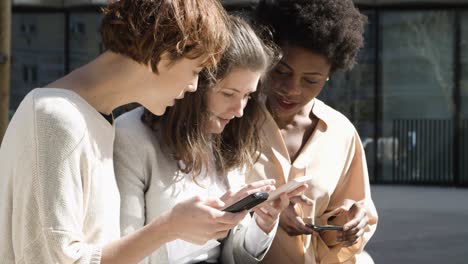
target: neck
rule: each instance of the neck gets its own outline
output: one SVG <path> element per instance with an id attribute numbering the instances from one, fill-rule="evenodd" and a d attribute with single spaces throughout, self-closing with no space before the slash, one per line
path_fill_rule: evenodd
<path id="1" fill-rule="evenodd" d="M 276 123 L 280 129 L 283 129 L 289 126 L 295 126 L 299 124 L 302 124 L 304 120 L 306 120 L 310 121 L 310 119 L 312 108 L 314 104 L 313 100 L 304 106 L 298 111 L 289 114 L 279 113 L 274 109 L 272 109 L 267 100 L 267 108 L 272 115 Z"/>
<path id="2" fill-rule="evenodd" d="M 136 101 L 137 98 L 133 98 L 132 93 L 144 77 L 143 73 L 149 70 L 140 64 L 125 56 L 107 51 L 88 64 L 82 67 L 77 69 L 64 77 L 46 86 L 53 88 L 62 88 L 74 91 L 83 98 L 98 111 L 105 114 L 109 114 L 117 107 Z"/>

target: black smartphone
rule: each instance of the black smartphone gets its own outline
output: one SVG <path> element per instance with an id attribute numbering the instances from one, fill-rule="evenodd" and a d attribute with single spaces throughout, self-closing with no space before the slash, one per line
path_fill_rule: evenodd
<path id="1" fill-rule="evenodd" d="M 311 228 L 316 231 L 334 230 L 342 231 L 343 230 L 343 226 L 332 225 L 328 225 L 320 226 L 309 224 L 305 224 L 310 228 Z"/>
<path id="2" fill-rule="evenodd" d="M 248 210 L 265 201 L 268 199 L 269 195 L 267 192 L 257 192 L 249 195 L 240 200 L 226 208 L 223 211 L 234 213 L 240 212 L 246 210 Z"/>

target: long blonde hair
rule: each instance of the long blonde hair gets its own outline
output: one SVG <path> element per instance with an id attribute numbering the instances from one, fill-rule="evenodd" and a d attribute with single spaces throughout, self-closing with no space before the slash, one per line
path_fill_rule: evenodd
<path id="1" fill-rule="evenodd" d="M 185 166 L 180 170 L 186 173 L 191 172 L 194 177 L 200 174 L 202 169 L 208 162 L 212 154 L 214 155 L 217 169 L 223 172 L 236 168 L 248 167 L 257 160 L 257 152 L 260 148 L 261 142 L 257 127 L 262 121 L 263 116 L 259 100 L 259 91 L 251 94 L 251 98 L 245 108 L 243 117 L 232 120 L 220 135 L 207 133 L 208 115 L 206 97 L 207 92 L 215 86 L 218 81 L 224 79 L 234 68 L 244 68 L 264 74 L 279 60 L 278 49 L 272 43 L 258 36 L 251 26 L 241 18 L 234 16 L 230 16 L 230 44 L 222 57 L 215 73 L 214 80 L 207 71 L 201 75 L 197 92 L 188 94 L 169 109 L 160 117 L 152 114 L 146 109 L 141 119 L 145 124 L 155 129 L 159 127 L 162 137 L 162 142 L 171 152 L 174 159 L 182 161 Z"/>

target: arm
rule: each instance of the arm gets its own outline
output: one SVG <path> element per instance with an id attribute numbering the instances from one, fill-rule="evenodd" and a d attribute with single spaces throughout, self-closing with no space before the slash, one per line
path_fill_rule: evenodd
<path id="1" fill-rule="evenodd" d="M 327 248 L 319 246 L 319 252 L 320 258 L 324 261 L 343 261 L 353 258 L 355 254 L 360 253 L 375 231 L 378 218 L 376 210 L 371 197 L 369 180 L 366 161 L 364 151 L 357 132 L 355 132 L 352 143 L 350 147 L 350 162 L 348 168 L 339 182 L 331 198 L 327 212 L 321 218 L 330 224 L 344 225 L 344 229 L 343 233 L 332 231 L 326 231 L 321 233 L 322 240 Z"/>
<path id="2" fill-rule="evenodd" d="M 222 263 L 257 263 L 261 261 L 266 254 L 273 240 L 277 230 L 279 214 L 289 203 L 288 195 L 296 195 L 296 192 L 301 192 L 306 187 L 303 186 L 290 194 L 283 194 L 277 199 L 273 201 L 263 203 L 253 209 L 255 212 L 251 218 L 250 216 L 232 230 L 223 244 L 222 255 Z M 229 203 L 232 203 L 242 197 L 246 196 L 247 193 L 252 193 L 256 191 L 269 191 L 274 190 L 274 187 L 269 185 L 259 186 L 262 184 L 273 184 L 274 180 L 262 180 L 250 184 L 245 187 L 236 194 L 233 194 L 235 198 L 231 198 Z"/>
<path id="3" fill-rule="evenodd" d="M 117 122 L 114 145 L 114 165 L 115 175 L 119 190 L 121 199 L 120 208 L 120 224 L 121 236 L 126 236 L 142 228 L 146 223 L 146 218 L 145 193 L 148 187 L 148 174 L 145 170 L 146 168 L 143 161 L 145 153 L 137 149 L 137 145 L 133 140 L 135 136 L 128 135 L 126 128 L 120 128 Z M 128 245 L 136 244 L 132 243 L 132 236 L 128 236 Z M 149 260 L 147 257 L 143 263 L 147 263 Z M 141 134 L 144 134 L 144 130 L 141 128 Z M 115 247 L 125 247 L 123 244 Z M 133 239 L 138 241 L 137 237 Z"/>
<path id="4" fill-rule="evenodd" d="M 143 134 L 147 132 L 144 127 L 137 127 L 133 124 L 124 123 L 127 119 L 123 119 L 117 128 L 114 156 L 116 176 L 121 194 L 121 223 L 123 238 L 108 245 L 109 262 L 121 261 L 123 263 L 133 263 L 139 257 L 149 255 L 165 243 L 179 238 L 197 244 L 203 244 L 210 239 L 223 237 L 227 235 L 228 230 L 244 217 L 246 213 L 234 214 L 225 213 L 218 210 L 225 205 L 217 199 L 205 199 L 198 197 L 194 197 L 178 204 L 174 207 L 149 223 L 150 219 L 145 219 L 146 214 L 145 209 L 145 193 L 150 184 L 150 177 L 159 177 L 157 172 L 144 171 L 149 167 L 148 162 L 156 162 L 155 157 L 149 154 L 150 159 L 146 158 L 145 149 L 138 146 L 155 144 Z M 187 224 L 187 219 L 191 219 L 190 225 Z"/>

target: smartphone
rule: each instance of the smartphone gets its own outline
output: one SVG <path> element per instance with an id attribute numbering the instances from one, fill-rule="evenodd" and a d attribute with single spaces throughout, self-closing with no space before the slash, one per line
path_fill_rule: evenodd
<path id="1" fill-rule="evenodd" d="M 299 187 L 313 179 L 313 178 L 312 174 L 308 176 L 304 176 L 297 178 L 289 180 L 287 183 L 279 187 L 275 190 L 271 192 L 269 196 L 269 200 L 276 200 L 283 193 L 289 193 L 295 190 Z"/>
<path id="2" fill-rule="evenodd" d="M 252 194 L 251 194 L 231 205 L 223 210 L 224 211 L 234 213 L 240 212 L 246 210 L 248 210 L 265 201 L 268 199 L 269 195 L 267 192 L 257 192 Z"/>
<path id="3" fill-rule="evenodd" d="M 341 231 L 343 230 L 343 226 L 331 225 L 325 225 L 321 226 L 309 224 L 305 224 L 310 228 L 311 228 L 316 231 L 334 230 Z"/>

